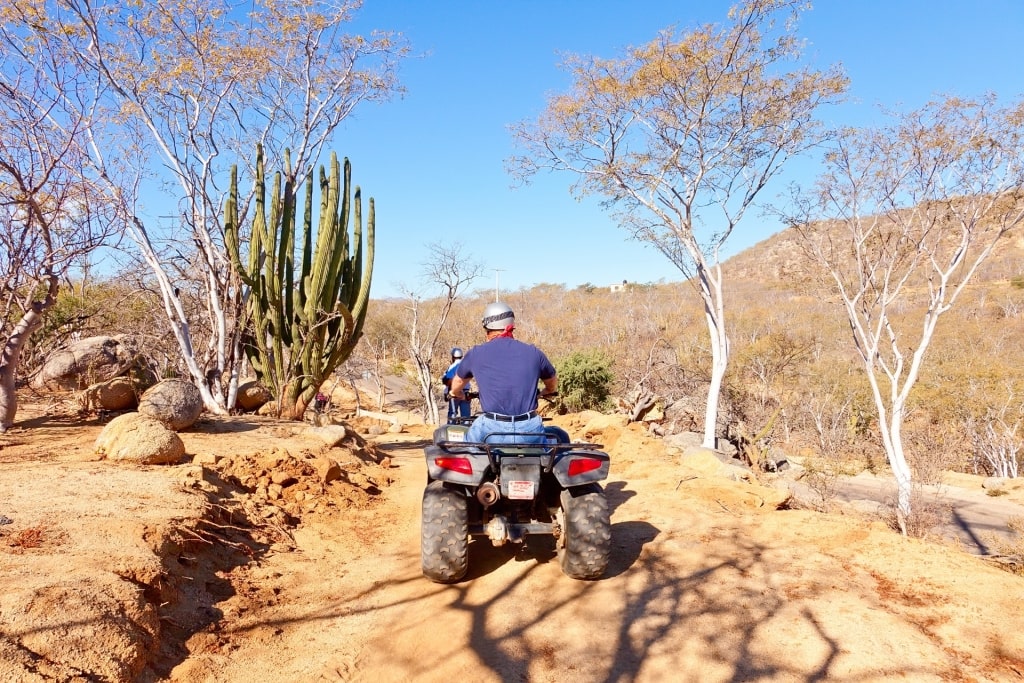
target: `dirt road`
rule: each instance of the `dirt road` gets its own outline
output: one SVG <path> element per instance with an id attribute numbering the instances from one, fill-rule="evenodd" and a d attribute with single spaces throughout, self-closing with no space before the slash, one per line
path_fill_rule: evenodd
<path id="1" fill-rule="evenodd" d="M 593 583 L 562 577 L 551 548 L 539 542 L 519 551 L 473 542 L 468 579 L 448 587 L 423 580 L 419 566 L 419 505 L 423 482 L 422 433 L 385 445 L 396 472 L 386 505 L 355 519 L 356 529 L 306 528 L 297 531 L 298 552 L 261 558 L 258 568 L 237 570 L 232 582 L 251 588 L 225 602 L 216 648 L 194 653 L 173 671 L 171 681 L 263 681 L 266 671 L 281 681 L 769 681 L 982 680 L 1018 680 L 1024 670 L 1024 629 L 1009 627 L 1006 619 L 1024 622 L 1017 607 L 1023 588 L 1020 579 L 942 546 L 903 539 L 877 524 L 797 510 L 777 511 L 764 503 L 774 495 L 767 489 L 679 471 L 656 443 L 633 431 L 606 429 L 600 434 L 615 458 L 614 477 L 607 487 L 613 522 L 613 556 L 607 578 Z M 251 605 L 253 593 L 263 596 L 264 605 Z M 567 425 L 579 438 L 581 425 Z"/>
<path id="2" fill-rule="evenodd" d="M 935 524 L 928 529 L 928 534 L 947 540 L 964 551 L 979 556 L 999 555 L 1001 547 L 1014 544 L 1019 535 L 1009 527 L 1014 519 L 1024 520 L 1024 508 L 1020 502 L 1024 497 L 1024 482 L 1011 480 L 1003 491 L 1011 500 L 991 495 L 981 487 L 982 477 L 945 473 L 951 484 L 915 485 L 914 501 L 929 509 L 925 514 Z M 839 477 L 831 485 L 833 503 L 843 505 L 848 510 L 860 511 L 870 515 L 884 516 L 886 507 L 891 508 L 896 496 L 895 480 L 890 476 L 879 476 L 866 471 L 853 477 Z M 809 502 L 817 500 L 821 497 L 802 481 L 789 482 L 789 487 Z M 971 484 L 970 488 L 956 483 Z"/>
<path id="3" fill-rule="evenodd" d="M 265 535 L 247 547 L 235 542 L 228 498 L 208 502 L 200 495 L 236 495 L 238 488 L 197 461 L 249 453 L 264 464 L 304 458 L 310 442 L 298 426 L 263 420 L 211 420 L 182 435 L 195 462 L 168 468 L 132 468 L 97 460 L 91 448 L 100 425 L 43 417 L 0 442 L 0 489 L 6 493 L 1 511 L 15 521 L 0 528 L 0 681 L 91 680 L 196 683 L 347 681 L 815 681 L 1024 681 L 1023 579 L 948 545 L 909 540 L 866 518 L 775 508 L 784 495 L 764 484 L 731 481 L 710 462 L 684 464 L 638 426 L 600 415 L 557 418 L 575 439 L 604 443 L 614 463 L 606 489 L 612 512 L 612 559 L 605 579 L 582 583 L 562 576 L 551 545 L 533 543 L 524 549 L 471 544 L 469 577 L 454 585 L 436 585 L 420 576 L 419 507 L 425 472 L 421 451 L 429 429 L 376 437 L 392 466 L 345 470 L 355 496 L 329 514 L 300 515 L 289 529 L 268 518 Z M 340 450 L 310 450 L 310 464 Z"/>

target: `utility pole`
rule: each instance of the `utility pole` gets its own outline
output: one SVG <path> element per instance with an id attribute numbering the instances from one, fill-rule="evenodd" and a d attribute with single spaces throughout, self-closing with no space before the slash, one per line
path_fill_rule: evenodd
<path id="1" fill-rule="evenodd" d="M 500 272 L 504 272 L 504 269 L 495 268 L 495 301 L 497 302 L 499 299 L 499 276 Z"/>

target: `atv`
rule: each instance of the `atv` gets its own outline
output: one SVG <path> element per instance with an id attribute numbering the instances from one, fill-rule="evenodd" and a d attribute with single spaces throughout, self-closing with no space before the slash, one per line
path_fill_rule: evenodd
<path id="1" fill-rule="evenodd" d="M 574 579 L 600 579 L 608 565 L 611 538 L 608 506 L 600 482 L 608 477 L 610 460 L 599 444 L 571 443 L 567 431 L 555 426 L 543 426 L 543 443 L 523 444 L 494 443 L 490 440 L 507 433 L 490 434 L 484 442 L 467 442 L 465 438 L 472 418 L 457 418 L 435 430 L 431 444 L 424 449 L 428 473 L 422 504 L 421 533 L 421 558 L 423 575 L 435 582 L 450 583 L 462 579 L 468 571 L 469 538 L 486 537 L 495 547 L 510 543 L 522 544 L 527 535 L 549 535 L 554 538 L 561 570 Z"/>

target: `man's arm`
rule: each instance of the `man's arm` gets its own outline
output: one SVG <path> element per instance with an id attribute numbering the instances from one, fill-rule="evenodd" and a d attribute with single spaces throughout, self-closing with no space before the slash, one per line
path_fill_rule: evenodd
<path id="1" fill-rule="evenodd" d="M 467 383 L 467 380 L 461 377 L 457 373 L 452 377 L 449 393 L 454 397 L 461 400 L 466 399 L 463 393 L 463 389 Z"/>
<path id="2" fill-rule="evenodd" d="M 557 390 L 557 375 L 553 375 L 552 377 L 543 380 L 544 388 L 540 395 L 547 395 L 555 393 Z"/>

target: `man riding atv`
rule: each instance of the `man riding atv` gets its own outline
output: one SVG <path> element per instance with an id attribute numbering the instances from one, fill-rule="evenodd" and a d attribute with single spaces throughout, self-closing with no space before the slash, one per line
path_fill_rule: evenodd
<path id="1" fill-rule="evenodd" d="M 557 388 L 557 378 L 555 369 L 544 353 L 534 346 L 514 339 L 515 318 L 513 310 L 505 303 L 495 302 L 485 307 L 482 322 L 486 338 L 485 342 L 467 351 L 455 371 L 450 390 L 451 397 L 465 400 L 464 388 L 471 379 L 476 381 L 482 412 L 474 421 L 466 436 L 467 441 L 483 442 L 489 434 L 503 433 L 492 438 L 491 443 L 535 443 L 543 441 L 543 421 L 537 411 L 538 379 L 543 383 L 542 396 L 554 394 Z"/>

